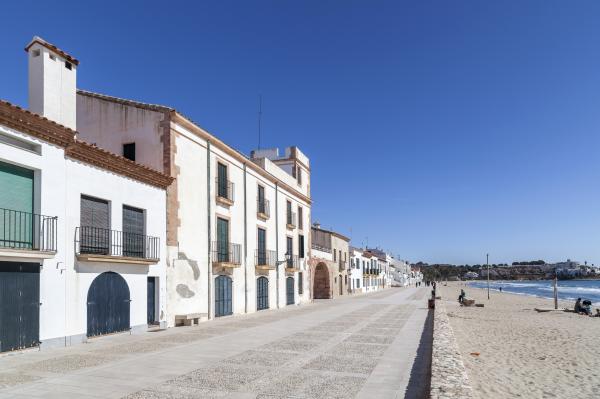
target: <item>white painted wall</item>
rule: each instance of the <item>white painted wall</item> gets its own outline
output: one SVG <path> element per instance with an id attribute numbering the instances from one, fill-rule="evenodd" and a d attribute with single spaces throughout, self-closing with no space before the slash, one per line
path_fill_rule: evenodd
<path id="1" fill-rule="evenodd" d="M 86 142 L 93 143 L 113 153 L 123 155 L 123 144 L 136 142 L 136 162 L 159 171 L 163 171 L 162 144 L 161 139 L 163 132 L 161 124 L 165 116 L 162 112 L 157 112 L 91 97 L 81 94 L 77 94 L 77 128 L 80 138 Z"/>
<path id="2" fill-rule="evenodd" d="M 235 156 L 212 143 L 209 156 L 207 140 L 184 126 L 171 121 L 171 133 L 174 137 L 173 160 L 177 177 L 176 208 L 173 212 L 177 219 L 177 244 L 168 247 L 168 313 L 168 324 L 173 327 L 176 315 L 196 313 L 214 315 L 214 279 L 212 263 L 209 259 L 209 242 L 216 241 L 216 226 L 217 214 L 230 220 L 230 242 L 242 245 L 242 265 L 231 270 L 234 314 L 256 311 L 256 290 L 255 253 L 257 242 L 257 226 L 264 226 L 267 231 L 267 249 L 276 251 L 276 240 L 279 244 L 278 259 L 283 261 L 286 249 L 286 235 L 290 234 L 294 240 L 294 253 L 297 254 L 299 228 L 286 230 L 286 199 L 291 199 L 294 212 L 302 205 L 306 257 L 310 252 L 310 205 L 293 192 L 287 192 L 282 186 L 282 182 L 296 189 L 301 189 L 293 177 L 271 162 L 265 159 L 261 165 L 273 177 L 267 178 L 257 170 L 259 166 L 252 160 Z M 139 109 L 131 105 L 116 104 L 79 94 L 78 107 L 78 126 L 84 139 L 120 153 L 123 143 L 132 141 L 136 142 L 136 161 L 155 168 L 163 163 L 162 128 L 164 113 Z M 215 186 L 218 160 L 228 165 L 228 177 L 235 185 L 235 199 L 233 205 L 225 206 L 217 203 Z M 285 279 L 284 266 L 280 265 L 278 274 L 275 270 L 269 272 L 270 309 L 285 306 Z M 258 219 L 256 211 L 257 186 L 260 182 L 265 188 L 265 195 L 270 203 L 271 217 L 265 221 Z M 309 301 L 309 272 L 304 261 L 300 261 L 300 268 L 304 282 L 302 295 L 298 295 L 298 272 L 294 273 L 296 298 L 295 303 Z M 246 166 L 246 204 L 244 209 L 244 162 Z M 302 180 L 309 183 L 310 175 L 305 173 Z M 207 178 L 207 159 L 210 166 L 210 174 Z M 244 210 L 247 223 L 244 228 Z M 279 182 L 277 190 L 274 179 Z"/>
<path id="3" fill-rule="evenodd" d="M 30 259 L 43 264 L 40 276 L 40 338 L 42 342 L 56 340 L 66 336 L 84 337 L 87 331 L 87 294 L 90 284 L 97 275 L 105 271 L 114 271 L 121 274 L 129 285 L 131 296 L 131 326 L 144 326 L 146 322 L 146 302 L 147 276 L 159 277 L 159 308 L 157 313 L 161 320 L 166 320 L 165 230 L 166 226 L 165 191 L 87 164 L 65 158 L 64 150 L 0 124 L 0 132 L 40 146 L 40 154 L 0 143 L 0 161 L 15 164 L 35 171 L 35 211 L 45 215 L 58 217 L 57 254 L 49 260 Z M 111 229 L 122 230 L 122 205 L 129 205 L 146 210 L 146 231 L 148 235 L 159 236 L 161 244 L 161 258 L 158 264 L 149 266 L 84 262 L 77 262 L 75 254 L 75 229 L 79 226 L 81 193 L 111 201 Z M 0 261 L 15 260 L 4 256 Z"/>

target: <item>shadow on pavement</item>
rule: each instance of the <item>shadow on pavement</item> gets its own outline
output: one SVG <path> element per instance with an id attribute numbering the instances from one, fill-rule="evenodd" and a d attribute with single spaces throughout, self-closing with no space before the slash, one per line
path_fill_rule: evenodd
<path id="1" fill-rule="evenodd" d="M 424 399 L 429 398 L 430 390 L 432 353 L 433 331 L 433 320 L 434 310 L 429 309 L 425 322 L 423 331 L 420 340 L 415 361 L 411 370 L 410 378 L 405 393 L 405 399 Z"/>

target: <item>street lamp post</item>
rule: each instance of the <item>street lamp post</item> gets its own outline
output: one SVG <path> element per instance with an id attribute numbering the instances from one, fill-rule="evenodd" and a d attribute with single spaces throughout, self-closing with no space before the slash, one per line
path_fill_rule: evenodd
<path id="1" fill-rule="evenodd" d="M 490 298 L 490 275 L 489 258 L 489 254 L 486 254 L 487 275 L 487 291 L 488 301 Z"/>

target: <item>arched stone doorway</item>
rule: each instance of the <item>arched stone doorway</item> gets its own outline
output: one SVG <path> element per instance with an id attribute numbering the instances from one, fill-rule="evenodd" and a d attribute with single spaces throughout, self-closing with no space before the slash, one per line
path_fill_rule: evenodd
<path id="1" fill-rule="evenodd" d="M 327 266 L 323 263 L 319 263 L 316 267 L 314 277 L 313 291 L 314 299 L 330 299 L 330 279 L 329 272 Z"/>

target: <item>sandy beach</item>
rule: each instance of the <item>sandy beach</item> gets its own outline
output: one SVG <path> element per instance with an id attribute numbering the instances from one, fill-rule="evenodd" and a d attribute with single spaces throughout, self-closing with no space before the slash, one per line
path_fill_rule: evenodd
<path id="1" fill-rule="evenodd" d="M 447 287 L 439 284 L 438 294 L 445 302 L 451 326 L 462 354 L 470 382 L 477 398 L 600 398 L 600 319 L 562 312 L 539 313 L 533 310 L 537 307 L 553 307 L 552 300 L 491 291 L 491 298 L 488 302 L 486 290 L 468 287 L 462 283 L 448 283 Z M 468 297 L 485 304 L 484 308 L 458 306 L 457 300 L 460 288 L 464 288 Z M 559 307 L 573 307 L 572 303 L 559 302 Z"/>

